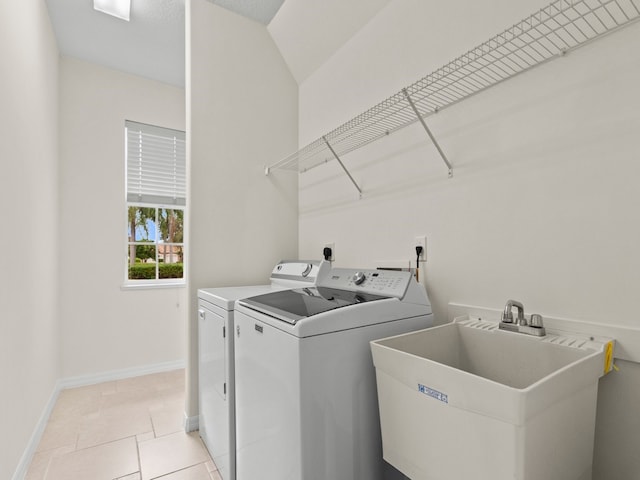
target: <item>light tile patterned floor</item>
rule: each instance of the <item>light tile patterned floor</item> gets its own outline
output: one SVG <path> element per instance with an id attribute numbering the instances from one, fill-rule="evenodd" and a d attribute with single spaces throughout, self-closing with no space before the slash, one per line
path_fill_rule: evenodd
<path id="1" fill-rule="evenodd" d="M 220 477 L 197 432 L 186 434 L 183 429 L 184 401 L 184 370 L 177 370 L 61 391 L 25 480 L 152 480 L 160 477 L 164 480 L 220 480 Z"/>

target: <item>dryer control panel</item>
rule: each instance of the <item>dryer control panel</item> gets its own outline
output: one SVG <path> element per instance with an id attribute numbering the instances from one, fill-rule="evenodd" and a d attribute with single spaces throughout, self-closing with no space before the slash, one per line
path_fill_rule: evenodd
<path id="1" fill-rule="evenodd" d="M 333 268 L 326 277 L 319 279 L 318 286 L 337 289 L 368 293 L 385 296 L 403 298 L 408 287 L 413 278 L 410 272 L 402 271 L 380 270 L 360 270 L 341 268 Z"/>

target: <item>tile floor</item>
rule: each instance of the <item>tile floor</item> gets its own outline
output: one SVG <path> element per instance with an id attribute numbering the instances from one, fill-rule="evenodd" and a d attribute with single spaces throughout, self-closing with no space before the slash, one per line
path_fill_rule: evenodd
<path id="1" fill-rule="evenodd" d="M 184 370 L 171 371 L 61 391 L 26 476 L 24 480 L 150 480 L 160 478 L 164 480 L 220 480 L 218 473 L 197 432 L 186 434 L 183 427 L 184 407 Z"/>

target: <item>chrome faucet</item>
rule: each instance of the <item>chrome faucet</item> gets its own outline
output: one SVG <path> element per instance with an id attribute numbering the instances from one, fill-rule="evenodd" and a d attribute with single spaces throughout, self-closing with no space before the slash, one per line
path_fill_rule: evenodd
<path id="1" fill-rule="evenodd" d="M 499 329 L 536 336 L 545 336 L 546 332 L 543 323 L 542 315 L 537 314 L 532 314 L 529 323 L 524 314 L 524 308 L 522 303 L 514 300 L 508 300 L 503 311 L 501 320 L 499 324 Z M 514 306 L 517 308 L 517 317 L 515 322 L 514 322 L 512 310 Z"/>
<path id="2" fill-rule="evenodd" d="M 512 311 L 513 307 L 517 307 L 517 316 L 516 325 L 527 325 L 527 322 L 524 316 L 524 308 L 522 303 L 514 300 L 508 300 L 505 306 L 502 316 L 502 322 L 509 323 L 513 323 L 513 315 Z"/>

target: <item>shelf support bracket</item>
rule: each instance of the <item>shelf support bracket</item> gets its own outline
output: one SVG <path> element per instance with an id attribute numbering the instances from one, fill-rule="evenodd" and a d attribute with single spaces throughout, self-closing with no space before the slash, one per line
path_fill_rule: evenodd
<path id="1" fill-rule="evenodd" d="M 353 184 L 359 193 L 360 197 L 362 197 L 362 191 L 339 157 L 331 145 L 324 135 L 322 138 L 329 149 L 342 168 Z"/>
<path id="2" fill-rule="evenodd" d="M 450 179 L 453 175 L 453 168 L 451 164 L 448 160 L 445 154 L 439 145 L 436 139 L 427 125 L 422 116 L 419 112 L 415 104 L 409 94 L 406 88 L 403 88 L 402 91 L 412 109 L 433 143 L 447 167 L 448 169 L 448 175 Z"/>

